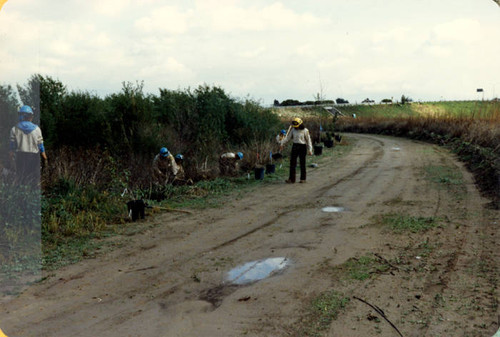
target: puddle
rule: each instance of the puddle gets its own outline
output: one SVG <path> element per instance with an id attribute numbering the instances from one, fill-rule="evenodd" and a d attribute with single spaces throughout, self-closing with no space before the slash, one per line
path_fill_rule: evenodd
<path id="1" fill-rule="evenodd" d="M 393 147 L 392 150 L 395 151 L 399 151 L 402 150 L 398 147 Z"/>
<path id="2" fill-rule="evenodd" d="M 347 210 L 343 207 L 335 207 L 331 206 L 333 207 L 326 207 L 322 208 L 323 213 L 324 212 L 330 213 L 334 213 L 343 212 Z"/>
<path id="3" fill-rule="evenodd" d="M 233 269 L 228 272 L 228 281 L 240 285 L 245 284 L 257 281 L 264 279 L 268 277 L 273 273 L 284 269 L 289 263 L 288 259 L 281 257 L 275 258 L 270 258 L 262 260 L 254 261 L 246 263 Z"/>

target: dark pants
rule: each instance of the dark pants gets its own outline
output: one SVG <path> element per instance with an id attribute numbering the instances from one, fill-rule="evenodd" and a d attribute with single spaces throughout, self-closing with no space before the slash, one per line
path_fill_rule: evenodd
<path id="1" fill-rule="evenodd" d="M 16 179 L 19 184 L 25 185 L 38 186 L 40 182 L 40 154 L 35 153 L 16 152 Z"/>
<path id="2" fill-rule="evenodd" d="M 295 183 L 296 177 L 297 156 L 300 160 L 300 180 L 306 180 L 306 166 L 307 144 L 298 144 L 294 143 L 292 147 L 290 163 L 290 168 L 289 179 Z"/>

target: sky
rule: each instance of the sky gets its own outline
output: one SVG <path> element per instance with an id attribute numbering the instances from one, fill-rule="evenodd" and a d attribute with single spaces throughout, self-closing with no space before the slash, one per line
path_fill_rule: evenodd
<path id="1" fill-rule="evenodd" d="M 288 99 L 307 101 L 319 96 L 325 99 L 343 98 L 355 103 L 367 98 L 377 101 L 386 98 L 400 99 L 402 94 L 418 101 L 489 99 L 500 96 L 500 6 L 492 0 L 311 0 L 253 1 L 223 0 L 7 0 L 0 10 L 0 85 L 24 85 L 32 74 L 40 74 L 60 80 L 71 91 L 87 91 L 103 97 L 121 90 L 123 82 L 143 82 L 146 93 L 158 94 L 160 89 L 183 90 L 204 84 L 220 87 L 236 99 L 251 99 L 267 105 Z"/>

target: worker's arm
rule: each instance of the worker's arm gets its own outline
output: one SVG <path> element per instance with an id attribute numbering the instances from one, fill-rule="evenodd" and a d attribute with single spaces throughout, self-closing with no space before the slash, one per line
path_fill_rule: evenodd
<path id="1" fill-rule="evenodd" d="M 43 143 L 43 142 L 38 145 L 40 151 L 41 157 L 45 160 L 43 161 L 47 161 L 47 157 Z"/>
<path id="2" fill-rule="evenodd" d="M 290 141 L 291 138 L 292 140 L 293 129 L 290 128 L 286 136 L 286 137 L 283 138 L 280 143 L 281 146 L 285 145 L 288 141 Z"/>
<path id="3" fill-rule="evenodd" d="M 44 146 L 42 133 L 40 129 L 40 128 L 37 127 L 36 130 L 37 133 L 35 135 L 37 144 L 41 155 L 45 162 L 46 160 L 47 162 L 47 155 L 46 155 Z"/>
<path id="4" fill-rule="evenodd" d="M 171 162 L 171 169 L 174 176 L 176 176 L 179 170 L 179 168 L 176 162 L 175 163 L 175 158 L 171 155 L 169 155 L 169 158 Z"/>
<path id="5" fill-rule="evenodd" d="M 305 136 L 306 143 L 308 148 L 308 152 L 310 156 L 311 155 L 313 154 L 313 150 L 311 138 L 308 129 L 306 129 Z"/>
<path id="6" fill-rule="evenodd" d="M 160 176 L 163 176 L 163 172 L 160 170 L 159 165 L 159 157 L 158 155 L 154 157 L 153 164 L 153 171 Z"/>

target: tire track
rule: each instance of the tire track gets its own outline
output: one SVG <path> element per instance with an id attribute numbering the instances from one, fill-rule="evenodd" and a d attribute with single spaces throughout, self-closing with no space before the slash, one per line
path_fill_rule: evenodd
<path id="1" fill-rule="evenodd" d="M 321 198 L 330 190 L 339 184 L 351 179 L 360 174 L 365 170 L 367 166 L 380 159 L 384 153 L 384 148 L 383 150 L 384 143 L 377 139 L 371 139 L 380 145 L 371 156 L 367 159 L 356 169 L 352 172 L 345 175 L 336 180 L 332 183 L 322 187 L 314 191 L 309 195 L 307 197 L 308 200 Z M 297 211 L 296 209 L 281 212 L 270 220 L 246 232 L 209 249 L 203 253 L 220 249 L 236 242 L 241 239 L 253 234 L 258 231 L 264 229 L 269 226 L 276 223 L 282 217 Z M 372 178 L 376 180 L 376 177 Z"/>

